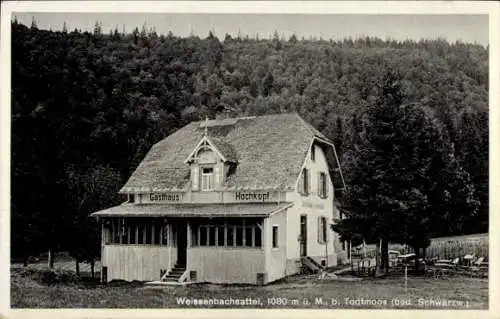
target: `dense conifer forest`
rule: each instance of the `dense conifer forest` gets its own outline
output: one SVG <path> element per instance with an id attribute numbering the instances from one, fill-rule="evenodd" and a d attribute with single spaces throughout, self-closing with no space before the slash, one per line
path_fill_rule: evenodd
<path id="1" fill-rule="evenodd" d="M 122 202 L 117 192 L 153 144 L 191 121 L 222 116 L 244 116 L 296 111 L 336 144 L 347 186 L 345 207 L 373 205 L 376 197 L 361 203 L 354 198 L 365 198 L 375 175 L 390 184 L 393 179 L 403 183 L 402 169 L 411 166 L 403 148 L 409 140 L 419 149 L 419 166 L 429 167 L 413 179 L 422 185 L 439 177 L 431 195 L 421 190 L 397 195 L 410 198 L 426 212 L 421 230 L 433 235 L 441 235 L 488 232 L 488 47 L 460 42 L 450 43 L 442 39 L 397 41 L 366 38 L 341 40 L 282 38 L 277 31 L 271 39 L 226 36 L 220 39 L 208 32 L 206 38 L 194 36 L 183 39 L 172 34 L 160 35 L 151 29 L 138 27 L 131 33 L 103 30 L 97 22 L 93 33 L 74 30 L 50 31 L 37 28 L 36 23 L 29 27 L 14 21 L 12 25 L 12 195 L 11 214 L 12 254 L 17 257 L 49 250 L 68 250 L 81 261 L 88 260 L 99 254 L 98 231 L 90 213 Z M 382 171 L 374 169 L 376 154 L 363 152 L 379 142 L 387 142 L 392 137 L 400 138 L 389 144 L 400 148 L 386 150 L 386 154 L 401 154 L 383 159 L 396 169 Z M 374 114 L 374 106 L 412 105 L 404 111 Z M 423 226 L 437 211 L 444 211 L 438 227 Z M 396 136 L 380 127 L 380 123 L 396 123 Z M 444 188 L 439 194 L 434 189 L 440 185 Z M 430 154 L 440 154 L 438 162 Z"/>

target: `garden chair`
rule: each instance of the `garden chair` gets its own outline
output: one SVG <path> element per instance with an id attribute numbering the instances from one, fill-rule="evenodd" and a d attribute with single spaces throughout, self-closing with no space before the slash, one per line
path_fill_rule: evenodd
<path id="1" fill-rule="evenodd" d="M 481 266 L 484 260 L 484 257 L 481 257 L 479 258 L 475 261 L 474 261 L 472 266 L 469 268 L 473 271 L 478 271 L 480 270 L 480 266 Z"/>
<path id="2" fill-rule="evenodd" d="M 468 254 L 463 257 L 463 258 L 466 264 L 466 266 L 472 266 L 472 261 L 474 260 L 475 256 L 474 254 Z"/>

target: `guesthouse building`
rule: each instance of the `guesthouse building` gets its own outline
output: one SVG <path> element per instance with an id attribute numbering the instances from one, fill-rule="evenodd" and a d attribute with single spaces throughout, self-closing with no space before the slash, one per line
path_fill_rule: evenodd
<path id="1" fill-rule="evenodd" d="M 335 203 L 335 191 L 344 187 L 341 171 L 333 143 L 296 113 L 210 120 L 190 123 L 154 145 L 120 191 L 128 200 L 123 204 L 93 213 L 98 219 L 102 235 L 102 281 L 122 280 L 265 284 L 299 272 L 305 263 L 333 266 L 345 260 L 346 255 L 338 236 L 330 226 L 340 215 Z"/>

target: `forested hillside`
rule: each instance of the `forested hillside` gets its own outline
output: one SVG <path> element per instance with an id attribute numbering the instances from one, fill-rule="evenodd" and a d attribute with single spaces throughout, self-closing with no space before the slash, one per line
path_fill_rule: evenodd
<path id="1" fill-rule="evenodd" d="M 442 227 L 442 234 L 486 232 L 488 224 L 488 49 L 482 46 L 464 43 L 449 43 L 444 40 L 392 41 L 370 38 L 330 41 L 314 39 L 280 38 L 277 34 L 271 39 L 232 38 L 228 35 L 222 40 L 214 36 L 181 38 L 171 34 L 163 36 L 145 28 L 126 35 L 114 30 L 107 33 L 97 23 L 93 33 L 67 30 L 55 32 L 12 23 L 12 247 L 14 255 L 27 254 L 49 249 L 69 249 L 80 259 L 90 258 L 98 244 L 94 221 L 87 216 L 94 211 L 120 202 L 117 192 L 153 144 L 191 121 L 207 117 L 256 115 L 283 112 L 297 112 L 335 142 L 344 168 L 347 186 L 356 175 L 348 172 L 363 134 L 363 119 L 367 108 L 377 101 L 377 85 L 388 71 L 395 74 L 404 94 L 400 103 L 416 105 L 432 116 L 459 166 L 469 177 L 470 194 L 479 205 L 477 212 L 465 212 L 466 218 L 458 229 Z"/>

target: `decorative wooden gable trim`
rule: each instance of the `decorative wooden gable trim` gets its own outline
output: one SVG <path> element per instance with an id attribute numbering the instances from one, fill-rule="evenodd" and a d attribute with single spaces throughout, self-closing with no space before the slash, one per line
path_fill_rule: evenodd
<path id="1" fill-rule="evenodd" d="M 316 141 L 320 143 L 323 143 L 330 146 L 332 148 L 337 167 L 331 168 L 330 169 L 336 172 L 338 172 L 340 177 L 341 181 L 343 187 L 340 189 L 336 189 L 339 190 L 345 191 L 346 188 L 345 183 L 340 164 L 334 144 L 321 138 L 316 136 L 313 141 L 313 144 L 315 140 Z"/>
<path id="2" fill-rule="evenodd" d="M 208 148 L 215 152 L 220 159 L 224 162 L 228 162 L 226 158 L 217 148 L 210 140 L 208 136 L 204 136 L 183 163 L 188 164 L 196 160 L 196 156 L 199 151 L 204 148 Z"/>

